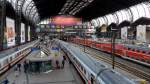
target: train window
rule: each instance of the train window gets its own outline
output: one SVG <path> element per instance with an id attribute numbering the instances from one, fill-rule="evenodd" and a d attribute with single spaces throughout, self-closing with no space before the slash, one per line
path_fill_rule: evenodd
<path id="1" fill-rule="evenodd" d="M 131 50 L 134 51 L 134 49 Z"/>
<path id="2" fill-rule="evenodd" d="M 145 51 L 142 51 L 142 53 L 145 53 Z"/>
<path id="3" fill-rule="evenodd" d="M 10 61 L 12 61 L 12 57 L 10 57 Z"/>
<path id="4" fill-rule="evenodd" d="M 150 52 L 147 53 L 150 54 Z"/>
<path id="5" fill-rule="evenodd" d="M 84 72 L 86 75 L 86 70 L 84 68 Z"/>
<path id="6" fill-rule="evenodd" d="M 137 52 L 140 52 L 138 49 Z"/>
<path id="7" fill-rule="evenodd" d="M 83 72 L 83 67 L 81 65 L 81 69 Z"/>
<path id="8" fill-rule="evenodd" d="M 9 64 L 7 63 L 9 62 L 7 58 L 5 61 L 4 59 L 4 64 Z"/>
<path id="9" fill-rule="evenodd" d="M 80 63 L 78 61 L 77 63 L 80 68 Z"/>
<path id="10" fill-rule="evenodd" d="M 131 48 L 128 48 L 129 51 Z"/>
<path id="11" fill-rule="evenodd" d="M 75 60 L 75 58 L 72 59 Z"/>

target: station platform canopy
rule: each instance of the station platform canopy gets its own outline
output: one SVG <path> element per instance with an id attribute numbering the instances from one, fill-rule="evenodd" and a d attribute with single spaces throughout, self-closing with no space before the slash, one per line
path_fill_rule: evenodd
<path id="1" fill-rule="evenodd" d="M 36 51 L 35 51 L 26 58 L 27 61 L 34 62 L 38 62 L 41 61 L 39 62 L 46 61 L 50 61 L 51 60 L 51 56 L 46 55 L 43 51 L 39 50 L 38 50 Z"/>

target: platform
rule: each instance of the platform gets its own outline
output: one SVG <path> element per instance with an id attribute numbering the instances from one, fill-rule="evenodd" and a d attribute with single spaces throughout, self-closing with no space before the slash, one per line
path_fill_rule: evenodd
<path id="1" fill-rule="evenodd" d="M 65 65 L 63 69 L 60 68 L 60 69 L 55 68 L 55 69 L 50 70 L 46 72 L 36 73 L 25 74 L 22 66 L 21 71 L 22 72 L 20 72 L 18 77 L 15 77 L 15 73 L 17 73 L 13 70 L 15 69 L 13 69 L 9 72 L 7 77 L 9 81 L 9 84 L 83 84 L 81 79 L 79 75 L 75 69 L 72 64 L 69 64 L 68 60 L 66 60 Z M 60 62 L 62 58 L 62 57 L 64 54 L 61 50 L 58 57 L 54 56 L 56 52 L 57 51 L 51 50 L 52 55 L 56 58 L 54 59 L 59 59 Z M 54 61 L 53 63 L 52 63 L 54 67 L 55 65 Z"/>

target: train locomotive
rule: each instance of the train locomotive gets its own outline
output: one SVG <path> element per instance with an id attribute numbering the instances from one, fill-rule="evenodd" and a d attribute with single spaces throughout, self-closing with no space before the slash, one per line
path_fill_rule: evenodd
<path id="1" fill-rule="evenodd" d="M 69 59 L 75 67 L 81 76 L 84 80 L 86 84 L 135 84 L 133 80 L 131 80 L 119 73 L 111 69 L 107 66 L 104 64 L 98 61 L 97 60 L 92 58 L 86 54 L 81 51 L 80 50 L 79 48 L 75 47 L 70 44 L 63 41 L 57 40 L 56 39 L 57 44 L 59 44 L 62 50 L 67 53 L 67 55 Z"/>

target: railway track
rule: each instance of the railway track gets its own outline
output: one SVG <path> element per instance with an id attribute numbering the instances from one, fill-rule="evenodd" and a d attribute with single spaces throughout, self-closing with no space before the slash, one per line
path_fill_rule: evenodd
<path id="1" fill-rule="evenodd" d="M 122 70 L 134 75 L 140 78 L 145 79 L 145 80 L 150 82 L 150 74 L 138 69 L 134 67 L 132 67 L 127 64 L 122 63 L 117 61 L 115 61 L 115 67 L 116 67 Z M 112 58 L 108 57 L 107 57 L 102 54 L 101 55 L 95 52 L 94 52 L 88 48 L 88 51 L 86 48 L 86 53 L 89 54 L 91 54 L 89 55 L 98 60 L 99 60 L 103 61 L 109 64 L 112 64 Z M 83 47 L 79 46 L 78 47 L 83 51 L 84 50 Z"/>

